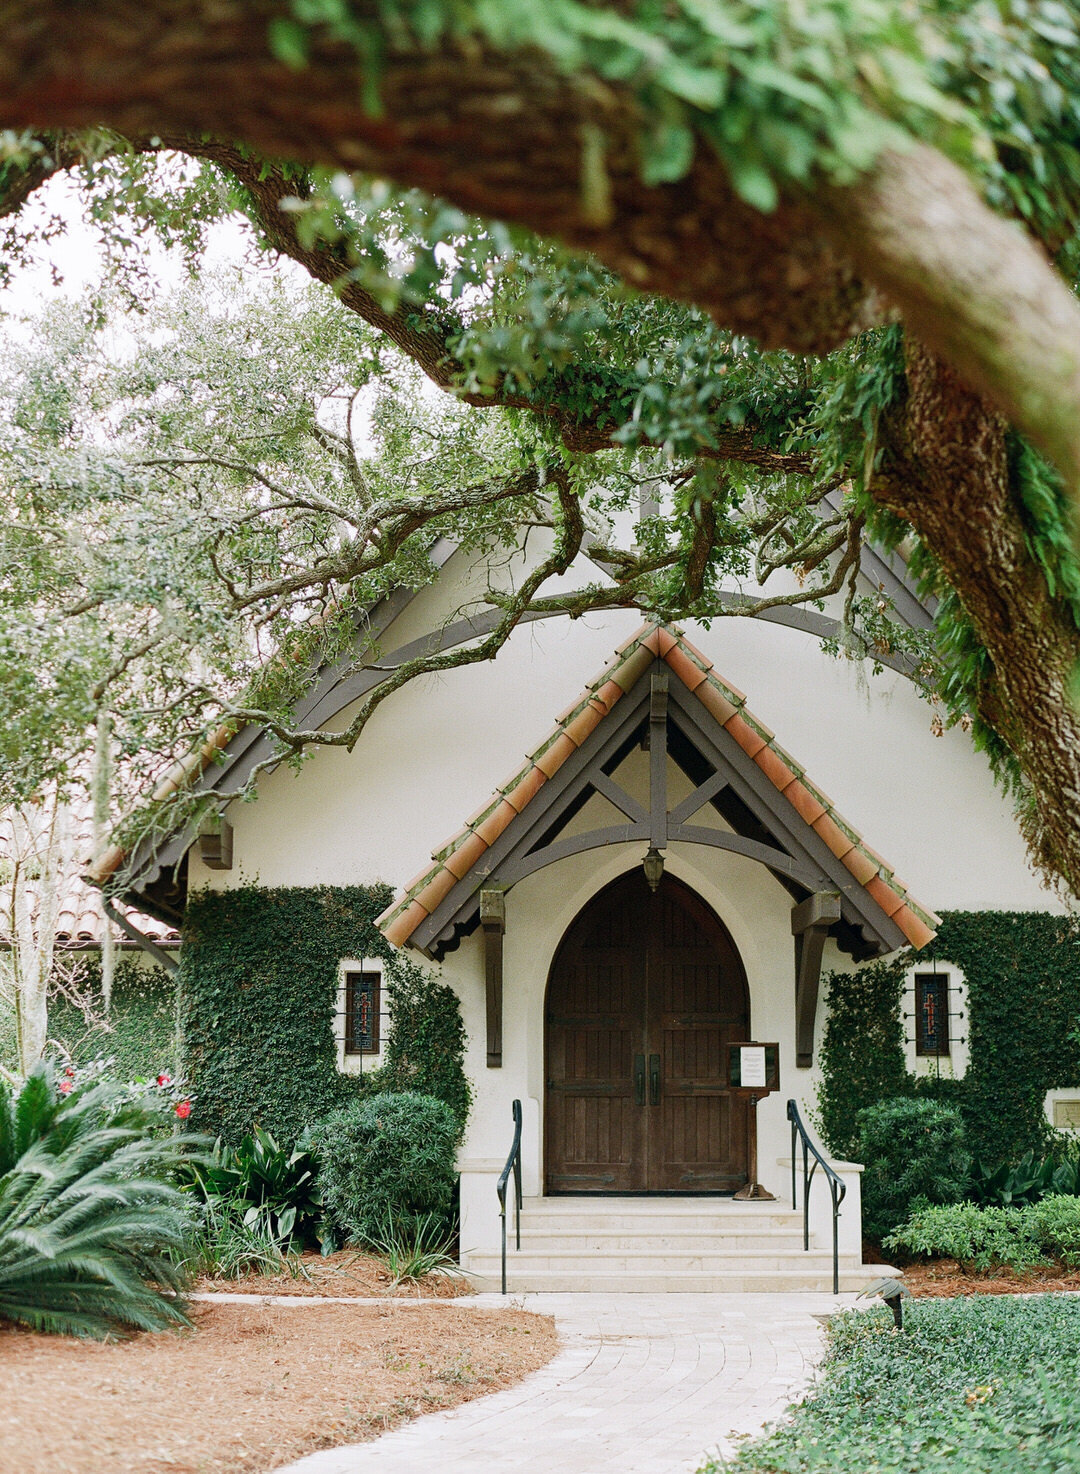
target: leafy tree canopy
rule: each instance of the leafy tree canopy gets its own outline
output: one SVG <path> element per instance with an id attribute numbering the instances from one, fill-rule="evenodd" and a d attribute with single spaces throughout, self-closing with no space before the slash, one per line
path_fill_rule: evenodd
<path id="1" fill-rule="evenodd" d="M 40 6 L 15 6 L 0 81 L 0 121 L 10 121 L 0 188 L 10 254 L 33 249 L 22 208 L 52 174 L 74 170 L 116 266 L 114 289 L 144 307 L 121 354 L 104 351 L 101 304 L 47 324 L 2 386 L 9 588 L 0 655 L 22 694 L 6 760 L 16 789 L 58 766 L 106 711 L 131 765 L 177 748 L 222 720 L 264 719 L 288 751 L 328 736 L 294 726 L 296 660 L 265 663 L 266 652 L 334 653 L 359 610 L 390 583 L 423 581 L 436 533 L 509 551 L 533 523 L 547 555 L 534 579 L 509 575 L 492 591 L 486 638 L 394 674 L 364 703 L 347 743 L 385 692 L 421 669 L 492 654 L 522 617 L 621 603 L 671 617 L 747 613 L 728 596 L 733 579 L 755 578 L 769 605 L 844 595 L 837 643 L 907 665 L 974 734 L 1016 796 L 1036 861 L 1073 891 L 1080 887 L 1080 728 L 1072 701 L 1080 585 L 1069 506 L 1080 483 L 1080 313 L 1076 305 L 1080 48 L 1075 10 L 1057 2 L 931 3 L 679 0 L 659 5 L 316 1 L 126 12 L 122 41 L 112 0 L 45 39 Z M 205 284 L 162 304 L 141 275 L 140 244 L 153 231 L 197 259 L 208 224 L 238 209 L 261 250 L 293 258 L 337 300 L 273 289 L 245 304 Z M 859 600 L 853 574 L 863 537 L 903 547 L 940 609 L 934 647 L 891 621 L 886 599 Z M 588 545 L 602 570 L 568 597 L 546 587 Z M 638 491 L 664 484 L 662 512 L 621 538 Z M 23 671 L 35 636 L 56 679 L 43 703 Z M 348 432 L 348 406 L 359 391 L 372 430 L 361 451 Z M 448 394 L 441 407 L 416 392 L 417 370 Z"/>

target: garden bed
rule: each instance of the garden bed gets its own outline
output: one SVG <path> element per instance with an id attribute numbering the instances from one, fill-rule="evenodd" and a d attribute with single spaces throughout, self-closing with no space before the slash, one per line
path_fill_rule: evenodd
<path id="1" fill-rule="evenodd" d="M 1055 1266 L 1037 1269 L 1021 1274 L 1008 1269 L 1001 1269 L 986 1275 L 964 1273 L 955 1260 L 941 1259 L 930 1263 L 909 1265 L 902 1272 L 903 1282 L 915 1298 L 948 1297 L 982 1294 L 998 1295 L 1055 1292 L 1080 1292 L 1080 1270 L 1067 1271 Z"/>
<path id="2" fill-rule="evenodd" d="M 312 1297 L 396 1297 L 444 1299 L 471 1294 L 473 1285 L 466 1275 L 430 1273 L 417 1280 L 402 1281 L 395 1285 L 383 1259 L 349 1248 L 324 1257 L 314 1252 L 303 1253 L 298 1260 L 298 1274 L 285 1271 L 277 1274 L 251 1273 L 239 1279 L 202 1277 L 194 1287 L 200 1292 L 217 1291 L 258 1295 Z"/>
<path id="3" fill-rule="evenodd" d="M 262 1474 L 317 1449 L 368 1440 L 420 1414 L 443 1409 L 510 1385 L 548 1361 L 558 1348 L 552 1320 L 517 1310 L 478 1310 L 449 1306 L 409 1306 L 390 1302 L 383 1306 L 198 1304 L 194 1311 L 196 1330 L 142 1335 L 118 1343 L 84 1342 L 8 1329 L 0 1331 L 0 1469 L 40 1474 L 205 1474 Z"/>

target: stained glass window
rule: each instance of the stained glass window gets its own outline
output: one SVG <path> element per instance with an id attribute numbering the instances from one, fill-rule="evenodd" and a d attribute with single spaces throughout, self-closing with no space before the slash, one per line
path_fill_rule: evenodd
<path id="1" fill-rule="evenodd" d="M 381 977 L 379 971 L 347 971 L 344 976 L 345 994 L 345 1054 L 366 1054 L 377 1053 L 379 1049 L 379 1017 Z"/>
<path id="2" fill-rule="evenodd" d="M 950 1051 L 948 974 L 928 973 L 915 975 L 916 1055 L 934 1057 L 947 1056 Z"/>

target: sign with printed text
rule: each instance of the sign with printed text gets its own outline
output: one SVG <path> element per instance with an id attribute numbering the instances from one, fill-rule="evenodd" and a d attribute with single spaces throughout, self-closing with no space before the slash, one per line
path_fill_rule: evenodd
<path id="1" fill-rule="evenodd" d="M 779 1089 L 779 1044 L 744 1042 L 729 1045 L 729 1083 L 732 1088 L 763 1095 Z"/>

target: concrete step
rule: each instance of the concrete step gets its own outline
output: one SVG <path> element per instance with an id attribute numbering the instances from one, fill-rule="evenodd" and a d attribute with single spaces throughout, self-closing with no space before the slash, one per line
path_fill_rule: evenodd
<path id="1" fill-rule="evenodd" d="M 732 1269 L 721 1272 L 657 1270 L 653 1272 L 626 1273 L 590 1267 L 527 1271 L 508 1264 L 507 1288 L 510 1293 L 539 1292 L 660 1293 L 832 1292 L 831 1261 L 828 1267 L 788 1267 L 781 1269 Z M 876 1266 L 841 1268 L 838 1287 L 842 1293 L 859 1292 L 883 1271 Z M 476 1290 L 499 1291 L 500 1280 L 497 1270 L 493 1273 L 469 1275 Z"/>
<path id="2" fill-rule="evenodd" d="M 648 1255 L 635 1252 L 606 1249 L 591 1252 L 584 1267 L 579 1257 L 541 1248 L 514 1250 L 512 1242 L 508 1246 L 507 1263 L 521 1273 L 549 1273 L 565 1268 L 625 1274 L 686 1273 L 716 1273 L 781 1270 L 832 1267 L 831 1251 L 749 1251 L 736 1254 L 721 1252 L 707 1246 Z M 463 1254 L 464 1266 L 481 1274 L 495 1273 L 500 1263 L 500 1253 L 480 1250 Z"/>
<path id="3" fill-rule="evenodd" d="M 663 1211 L 651 1206 L 642 1207 L 624 1200 L 608 1200 L 608 1207 L 580 1206 L 580 1200 L 569 1200 L 573 1204 L 561 1208 L 541 1207 L 530 1201 L 522 1207 L 521 1228 L 619 1232 L 660 1231 L 696 1231 L 718 1235 L 779 1230 L 801 1233 L 802 1215 L 788 1210 L 763 1211 L 752 1204 L 707 1209 L 700 1206 Z M 508 1219 L 513 1222 L 514 1214 L 512 1204 L 508 1209 Z"/>
<path id="4" fill-rule="evenodd" d="M 565 1255 L 611 1251 L 620 1251 L 648 1255 L 698 1249 L 730 1256 L 747 1252 L 764 1251 L 781 1253 L 804 1252 L 801 1227 L 795 1230 L 771 1228 L 752 1232 L 728 1229 L 723 1232 L 697 1228 L 650 1229 L 538 1228 L 523 1220 L 521 1234 L 522 1252 L 561 1253 Z M 509 1229 L 509 1243 L 513 1246 L 514 1234 L 512 1224 Z M 811 1234 L 811 1247 L 820 1247 Z"/>

